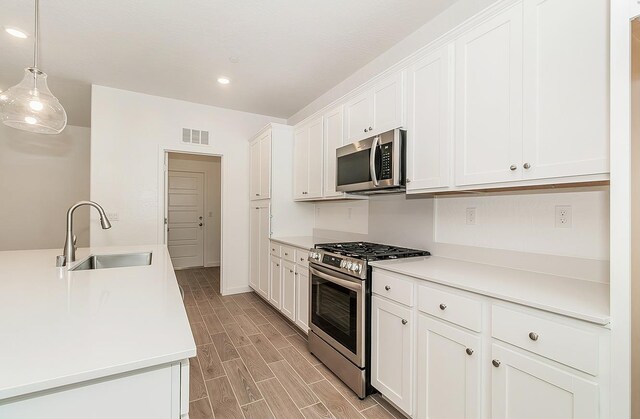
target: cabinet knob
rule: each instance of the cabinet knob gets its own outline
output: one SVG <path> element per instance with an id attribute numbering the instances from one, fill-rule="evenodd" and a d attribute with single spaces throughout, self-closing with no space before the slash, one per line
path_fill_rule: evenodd
<path id="1" fill-rule="evenodd" d="M 369 131 L 372 131 L 374 129 L 371 127 L 369 127 Z"/>
<path id="2" fill-rule="evenodd" d="M 290 273 L 293 273 L 293 270 L 289 270 Z"/>
<path id="3" fill-rule="evenodd" d="M 285 252 L 284 255 L 287 256 L 288 256 L 288 253 Z"/>
<path id="4" fill-rule="evenodd" d="M 517 165 L 513 164 L 510 166 L 510 170 L 513 171 L 517 170 Z"/>
<path id="5" fill-rule="evenodd" d="M 256 193 L 255 196 L 260 196 L 260 194 L 258 193 Z"/>
<path id="6" fill-rule="evenodd" d="M 501 362 L 498 360 L 495 359 L 493 360 L 492 361 L 493 366 L 497 368 L 498 367 L 500 366 Z"/>
<path id="7" fill-rule="evenodd" d="M 528 163 L 526 163 L 523 165 L 524 169 L 530 169 L 531 167 L 532 166 Z"/>
<path id="8" fill-rule="evenodd" d="M 364 131 L 365 133 L 369 131 L 365 128 Z"/>
<path id="9" fill-rule="evenodd" d="M 439 307 L 441 310 L 445 310 L 447 307 L 447 305 L 443 303 L 442 302 L 439 306 Z"/>
<path id="10" fill-rule="evenodd" d="M 203 223 L 199 223 L 199 226 L 202 227 L 203 225 Z"/>
<path id="11" fill-rule="evenodd" d="M 538 334 L 534 332 L 530 332 L 528 336 L 529 336 L 529 338 L 533 341 L 537 341 L 539 337 L 539 335 Z"/>
<path id="12" fill-rule="evenodd" d="M 406 180 L 406 183 L 410 183 L 411 181 L 408 177 Z"/>
<path id="13" fill-rule="evenodd" d="M 405 325 L 409 322 L 405 319 L 402 319 L 402 324 Z"/>
<path id="14" fill-rule="evenodd" d="M 467 355 L 471 356 L 474 352 L 474 350 L 470 348 L 466 348 L 466 351 Z"/>
<path id="15" fill-rule="evenodd" d="M 388 285 L 386 285 L 385 288 L 386 291 L 388 291 L 392 288 Z"/>

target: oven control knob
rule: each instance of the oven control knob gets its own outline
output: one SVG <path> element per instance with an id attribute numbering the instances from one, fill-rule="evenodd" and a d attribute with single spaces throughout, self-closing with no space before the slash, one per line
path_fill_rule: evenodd
<path id="1" fill-rule="evenodd" d="M 341 260 L 340 263 L 340 268 L 344 268 L 346 266 L 346 262 L 345 260 Z"/>
<path id="2" fill-rule="evenodd" d="M 351 261 L 347 261 L 346 264 L 346 268 L 347 270 L 351 270 L 352 266 L 352 262 Z"/>
<path id="3" fill-rule="evenodd" d="M 353 267 L 353 271 L 357 273 L 361 273 L 360 272 L 362 268 L 361 264 L 354 264 Z"/>

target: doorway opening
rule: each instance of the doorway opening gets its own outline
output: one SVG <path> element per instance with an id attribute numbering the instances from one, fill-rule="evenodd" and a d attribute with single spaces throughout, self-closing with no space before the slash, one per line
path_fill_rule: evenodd
<path id="1" fill-rule="evenodd" d="M 177 152 L 166 152 L 165 196 L 165 239 L 173 265 L 176 270 L 194 268 L 219 268 L 221 264 L 221 199 L 221 157 Z"/>

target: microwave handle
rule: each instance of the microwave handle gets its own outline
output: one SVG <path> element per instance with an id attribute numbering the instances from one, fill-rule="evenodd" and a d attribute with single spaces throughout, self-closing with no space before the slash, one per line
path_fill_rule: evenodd
<path id="1" fill-rule="evenodd" d="M 379 183 L 377 179 L 377 174 L 375 168 L 375 162 L 376 152 L 379 141 L 379 136 L 375 136 L 371 147 L 370 158 L 370 172 L 373 183 L 376 188 L 379 184 Z"/>

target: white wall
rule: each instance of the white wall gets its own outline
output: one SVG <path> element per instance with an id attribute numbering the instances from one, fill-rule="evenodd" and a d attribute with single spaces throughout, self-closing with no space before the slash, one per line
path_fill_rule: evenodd
<path id="1" fill-rule="evenodd" d="M 480 11 L 495 3 L 497 0 L 460 0 L 404 39 L 360 69 L 289 118 L 287 123 L 294 125 L 362 85 L 385 70 L 401 61 L 473 16 Z"/>
<path id="2" fill-rule="evenodd" d="M 444 196 L 436 198 L 410 197 L 404 195 L 374 196 L 369 200 L 367 219 L 368 227 L 366 232 L 330 227 L 349 225 L 347 211 L 320 211 L 316 216 L 316 235 L 331 238 L 364 240 L 428 250 L 435 255 L 572 277 L 608 283 L 609 273 L 609 196 L 607 188 L 566 191 L 488 194 L 475 194 L 471 196 Z M 567 229 L 555 228 L 555 205 L 572 205 L 573 227 Z M 477 212 L 476 225 L 466 225 L 466 211 L 467 207 L 475 207 Z M 351 233 L 367 234 L 360 237 Z M 318 208 L 328 204 L 320 203 Z"/>
<path id="3" fill-rule="evenodd" d="M 90 129 L 68 125 L 61 134 L 53 136 L 32 134 L 0 125 L 0 226 L 0 250 L 15 250 L 57 248 L 62 249 L 64 244 L 66 221 L 66 211 L 72 204 L 89 198 Z M 80 246 L 86 246 L 89 241 L 89 220 L 87 207 L 75 211 L 74 228 Z"/>
<path id="4" fill-rule="evenodd" d="M 169 170 L 197 172 L 203 173 L 204 177 L 204 228 L 205 232 L 204 249 L 204 265 L 208 267 L 220 265 L 221 225 L 221 161 L 220 157 L 215 157 L 175 153 L 169 153 Z"/>
<path id="5" fill-rule="evenodd" d="M 249 149 L 247 139 L 269 122 L 284 122 L 270 117 L 219 108 L 99 86 L 92 86 L 91 198 L 103 205 L 108 212 L 118 212 L 119 218 L 111 230 L 103 231 L 92 224 L 91 245 L 119 245 L 161 243 L 164 239 L 158 235 L 161 220 L 159 216 L 158 196 L 163 187 L 159 185 L 160 146 L 180 147 L 183 127 L 210 131 L 210 146 L 191 146 L 195 150 L 222 155 L 222 293 L 230 293 L 248 291 L 249 211 Z"/>

